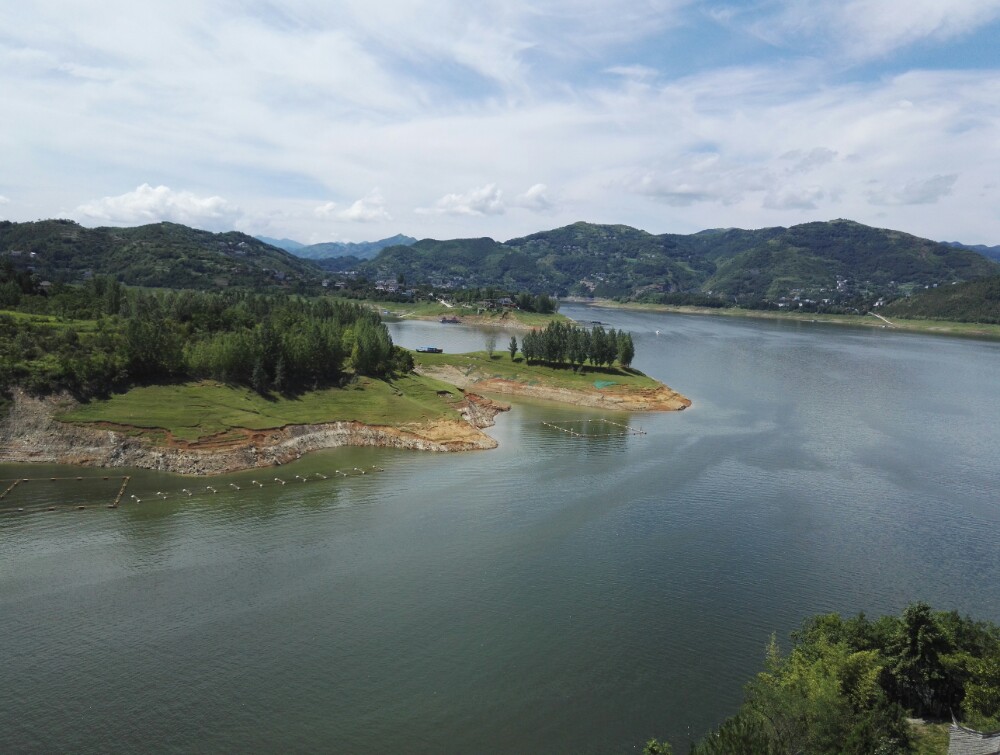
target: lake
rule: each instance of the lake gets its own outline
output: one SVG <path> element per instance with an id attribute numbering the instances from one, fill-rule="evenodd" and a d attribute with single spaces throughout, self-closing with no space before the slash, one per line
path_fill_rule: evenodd
<path id="1" fill-rule="evenodd" d="M 895 613 L 914 600 L 1000 622 L 1000 343 L 821 325 L 604 310 L 564 304 L 563 313 L 632 331 L 638 352 L 634 365 L 694 400 L 682 413 L 626 415 L 520 401 L 489 430 L 501 445 L 494 451 L 442 455 L 374 449 L 338 449 L 311 455 L 291 465 L 203 480 L 134 470 L 120 509 L 107 510 L 125 471 L 0 465 L 0 478 L 31 477 L 0 503 L 0 751 L 102 751 L 633 752 L 649 737 L 670 738 L 679 752 L 739 706 L 742 685 L 761 665 L 771 633 L 782 639 L 813 612 Z M 405 321 L 390 326 L 396 343 L 457 351 L 483 348 L 483 331 L 460 326 Z M 505 360 L 510 333 L 501 332 L 497 347 Z"/>

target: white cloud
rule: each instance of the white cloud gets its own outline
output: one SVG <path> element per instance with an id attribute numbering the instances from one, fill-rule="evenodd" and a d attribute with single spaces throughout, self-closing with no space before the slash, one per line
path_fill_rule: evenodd
<path id="1" fill-rule="evenodd" d="M 765 195 L 762 206 L 769 209 L 784 210 L 813 210 L 819 208 L 819 202 L 827 197 L 826 191 L 822 187 L 816 186 L 809 186 L 805 187 L 784 187 L 770 191 Z"/>
<path id="2" fill-rule="evenodd" d="M 711 7 L 683 0 L 510 0 L 492 3 L 292 0 L 232 5 L 221 0 L 177 0 L 141 8 L 124 0 L 108 0 L 66 25 L 64 0 L 38 0 L 18 7 L 18 20 L 0 40 L 0 90 L 14 117 L 0 131 L 0 173 L 12 220 L 51 216 L 94 196 L 78 213 L 91 221 L 127 223 L 190 217 L 303 240 L 351 231 L 366 239 L 398 232 L 442 238 L 488 234 L 506 238 L 581 219 L 628 224 L 659 231 L 784 222 L 779 211 L 798 221 L 807 212 L 869 220 L 884 212 L 878 223 L 925 235 L 1000 239 L 996 192 L 980 189 L 999 173 L 1000 79 L 983 51 L 965 60 L 962 38 L 996 15 L 1000 0 L 927 1 L 871 0 L 867 17 L 855 0 L 779 0 Z M 186 186 L 199 195 L 173 205 L 118 193 L 152 177 L 169 186 Z M 706 25 L 717 23 L 711 42 L 724 52 L 690 55 Z M 747 27 L 770 28 L 775 48 L 744 38 Z M 374 186 L 391 188 L 392 208 L 365 193 Z M 924 177 L 959 175 L 948 194 Z M 937 195 L 935 214 L 908 202 Z M 213 210 L 204 186 L 225 198 Z M 955 70 L 933 70 L 944 59 Z"/>
<path id="3" fill-rule="evenodd" d="M 417 211 L 422 214 L 434 213 L 456 215 L 501 215 L 506 211 L 501 191 L 494 182 L 479 188 L 470 190 L 462 194 L 454 193 L 448 194 L 438 199 L 433 208 L 422 208 Z"/>
<path id="4" fill-rule="evenodd" d="M 807 173 L 832 161 L 837 157 L 837 151 L 822 147 L 817 147 L 807 151 L 801 150 L 795 150 L 788 152 L 780 157 L 793 162 L 792 166 L 788 170 L 792 173 Z"/>
<path id="5" fill-rule="evenodd" d="M 948 175 L 937 175 L 924 179 L 914 179 L 896 187 L 884 187 L 870 192 L 869 197 L 872 204 L 881 205 L 908 205 L 933 204 L 951 194 L 958 175 L 953 173 Z"/>
<path id="6" fill-rule="evenodd" d="M 659 76 L 659 71 L 653 68 L 642 65 L 631 65 L 629 66 L 614 66 L 606 69 L 606 73 L 612 74 L 618 76 L 628 79 L 646 80 L 655 78 Z"/>
<path id="7" fill-rule="evenodd" d="M 770 188 L 774 180 L 771 171 L 747 167 L 722 158 L 717 153 L 691 158 L 685 166 L 667 170 L 648 170 L 629 180 L 626 185 L 629 190 L 675 207 L 687 207 L 699 203 L 710 203 L 728 205 L 739 203 L 748 193 L 757 192 Z"/>
<path id="8" fill-rule="evenodd" d="M 79 205 L 74 212 L 75 217 L 83 222 L 127 226 L 169 221 L 209 230 L 231 230 L 236 222 L 242 215 L 240 209 L 219 196 L 201 197 L 186 191 L 176 192 L 165 186 L 152 187 L 148 184 L 141 184 L 136 190 L 117 196 L 106 197 Z"/>
<path id="9" fill-rule="evenodd" d="M 828 48 L 853 60 L 868 60 L 881 58 L 897 50 L 922 41 L 944 42 L 964 35 L 1000 17 L 1000 0 L 846 0 L 783 0 L 776 15 L 768 14 L 753 21 L 752 28 L 759 36 L 777 44 L 794 44 L 804 42 L 818 49 Z M 739 19 L 738 13 L 725 20 Z"/>
<path id="10" fill-rule="evenodd" d="M 357 200 L 348 208 L 336 214 L 339 219 L 355 222 L 368 223 L 392 220 L 391 216 L 385 208 L 385 203 L 380 191 L 376 188 L 365 197 Z"/>
<path id="11" fill-rule="evenodd" d="M 4 205 L 10 203 L 10 201 L 6 196 L 0 195 L 0 205 Z"/>
<path id="12" fill-rule="evenodd" d="M 554 209 L 554 203 L 550 198 L 548 192 L 548 187 L 544 184 L 538 183 L 533 185 L 524 193 L 517 196 L 514 201 L 514 204 L 519 207 L 537 212 L 548 212 Z"/>
<path id="13" fill-rule="evenodd" d="M 314 208 L 314 213 L 317 217 L 324 218 L 330 218 L 335 216 L 338 206 L 336 202 L 330 201 Z"/>

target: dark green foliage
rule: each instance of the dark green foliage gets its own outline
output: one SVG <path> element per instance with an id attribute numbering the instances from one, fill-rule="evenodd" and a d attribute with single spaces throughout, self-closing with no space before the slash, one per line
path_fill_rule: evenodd
<path id="1" fill-rule="evenodd" d="M 588 361 L 595 366 L 610 366 L 622 355 L 628 357 L 628 364 L 622 362 L 622 366 L 628 367 L 635 354 L 631 334 L 625 332 L 607 331 L 600 325 L 596 325 L 589 331 L 577 326 L 554 320 L 541 330 L 530 331 L 522 337 L 521 349 L 527 361 L 542 361 L 554 364 L 567 363 L 578 368 Z"/>
<path id="2" fill-rule="evenodd" d="M 29 223 L 0 223 L 0 254 L 16 251 L 22 254 L 14 260 L 19 264 L 31 264 L 38 279 L 56 282 L 77 282 L 89 275 L 108 275 L 127 284 L 151 287 L 214 289 L 233 286 L 281 288 L 294 283 L 317 283 L 322 274 L 314 265 L 239 232 L 213 233 L 166 222 L 132 228 L 85 228 L 69 220 L 47 220 Z"/>
<path id="3" fill-rule="evenodd" d="M 981 245 L 973 245 L 963 244 L 959 242 L 942 242 L 953 247 L 974 251 L 996 262 L 1000 262 L 1000 245 L 993 246 Z"/>
<path id="4" fill-rule="evenodd" d="M 772 638 L 764 671 L 746 686 L 744 703 L 738 713 L 692 748 L 695 755 L 730 755 L 742 753 L 797 753 L 862 755 L 910 752 L 910 734 L 905 719 L 909 715 L 946 719 L 954 712 L 970 725 L 987 730 L 1000 726 L 1000 627 L 962 617 L 953 612 L 934 612 L 923 602 L 908 606 L 900 617 L 883 617 L 873 622 L 862 615 L 846 620 L 835 614 L 812 617 L 792 636 L 793 646 L 788 656 L 781 654 Z"/>
<path id="5" fill-rule="evenodd" d="M 510 355 L 511 360 L 514 360 L 518 349 L 517 341 L 515 336 L 512 336 L 508 345 L 508 351 Z"/>
<path id="6" fill-rule="evenodd" d="M 349 369 L 358 374 L 381 376 L 413 369 L 412 355 L 393 346 L 388 330 L 372 310 L 334 299 L 304 299 L 233 292 L 211 294 L 188 291 L 161 293 L 124 290 L 117 282 L 96 278 L 81 287 L 68 287 L 49 296 L 28 297 L 20 309 L 75 318 L 64 322 L 47 317 L 0 316 L 1 389 L 17 384 L 37 394 L 66 389 L 85 399 L 138 383 L 160 382 L 181 378 L 206 378 L 250 386 L 260 393 L 297 391 L 342 383 Z M 94 318 L 97 324 L 82 330 L 70 323 L 86 324 L 83 318 Z M 114 308 L 119 314 L 104 314 Z"/>
<path id="7" fill-rule="evenodd" d="M 1000 275 L 987 278 L 922 290 L 918 290 L 913 296 L 895 300 L 882 310 L 886 315 L 911 318 L 940 319 L 961 322 L 990 323 L 1000 323 Z"/>
<path id="8" fill-rule="evenodd" d="M 622 366 L 626 368 L 630 367 L 632 361 L 635 355 L 635 349 L 633 340 L 631 334 L 623 331 L 618 333 L 618 342 L 617 346 L 618 352 L 618 360 Z"/>
<path id="9" fill-rule="evenodd" d="M 659 741 L 654 738 L 652 738 L 646 742 L 643 749 L 643 755 L 673 755 L 673 751 L 671 745 L 668 743 Z"/>
<path id="10" fill-rule="evenodd" d="M 998 267 L 978 253 L 889 230 L 873 228 L 849 221 L 839 220 L 749 231 L 738 229 L 711 230 L 691 235 L 654 235 L 630 227 L 580 223 L 500 243 L 487 238 L 443 241 L 424 240 L 407 247 L 392 247 L 358 268 L 371 278 L 386 278 L 402 272 L 410 282 L 446 281 L 465 287 L 501 286 L 509 290 L 537 291 L 704 306 L 747 305 L 802 293 L 816 302 L 826 299 L 855 308 L 869 297 L 896 293 L 900 286 L 941 284 L 993 275 Z"/>

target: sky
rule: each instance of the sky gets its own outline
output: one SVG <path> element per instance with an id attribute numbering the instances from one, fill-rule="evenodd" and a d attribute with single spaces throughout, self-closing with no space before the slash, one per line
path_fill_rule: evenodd
<path id="1" fill-rule="evenodd" d="M 842 218 L 940 240 L 1000 244 L 1000 0 L 762 0 L 755 2 L 640 0 L 167 0 L 36 0 L 0 5 L 0 219 L 24 221 L 65 216 L 88 226 L 131 226 L 166 220 L 214 231 L 233 230 L 305 242 L 374 240 L 401 233 L 421 238 L 513 238 L 579 221 L 626 224 L 655 233 L 688 233 L 718 227 L 756 228 Z"/>

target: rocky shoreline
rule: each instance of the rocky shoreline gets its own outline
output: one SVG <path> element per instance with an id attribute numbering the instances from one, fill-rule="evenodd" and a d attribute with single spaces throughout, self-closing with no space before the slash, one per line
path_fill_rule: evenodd
<path id="1" fill-rule="evenodd" d="M 70 410 L 76 402 L 69 396 L 32 397 L 20 390 L 15 391 L 11 409 L 0 422 L 0 463 L 52 463 L 111 468 L 119 467 L 142 468 L 188 475 L 215 475 L 288 463 L 311 451 L 346 446 L 365 446 L 443 452 L 494 449 L 498 443 L 481 430 L 492 425 L 497 414 L 511 407 L 482 396 L 481 392 L 527 397 L 615 411 L 681 411 L 692 405 L 690 400 L 665 385 L 646 389 L 608 387 L 600 390 L 568 389 L 467 374 L 450 366 L 431 368 L 424 366 L 417 371 L 461 388 L 466 396 L 458 408 L 463 419 L 446 419 L 397 426 L 367 425 L 353 420 L 286 426 L 263 430 L 240 430 L 191 442 L 169 438 L 153 442 L 149 429 L 111 425 L 81 425 L 57 420 L 58 413 Z"/>
<path id="2" fill-rule="evenodd" d="M 276 466 L 294 460 L 311 451 L 344 446 L 369 446 L 441 452 L 490 449 L 498 444 L 481 429 L 491 426 L 496 415 L 511 407 L 468 392 L 460 409 L 464 420 L 446 420 L 401 426 L 376 426 L 347 421 L 288 426 L 260 431 L 245 431 L 242 437 L 221 439 L 206 438 L 193 443 L 171 442 L 166 445 L 154 444 L 135 428 L 91 427 L 59 422 L 55 413 L 69 409 L 74 401 L 66 396 L 37 398 L 16 390 L 10 411 L 0 422 L 0 463 L 54 463 L 86 466 L 143 468 L 190 475 L 213 475 L 260 467 Z"/>
<path id="3" fill-rule="evenodd" d="M 498 378 L 486 377 L 474 372 L 470 374 L 451 366 L 430 367 L 423 365 L 417 368 L 418 373 L 452 384 L 464 390 L 474 389 L 479 392 L 519 396 L 608 410 L 641 412 L 646 411 L 681 411 L 691 406 L 691 400 L 665 385 L 647 389 L 612 387 L 602 389 L 582 390 L 530 384 Z"/>

